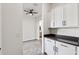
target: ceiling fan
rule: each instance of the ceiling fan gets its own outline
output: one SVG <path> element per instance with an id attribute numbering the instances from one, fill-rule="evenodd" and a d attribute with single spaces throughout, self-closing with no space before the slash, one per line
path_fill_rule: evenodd
<path id="1" fill-rule="evenodd" d="M 28 10 L 24 10 L 27 16 L 28 14 L 34 16 L 32 15 L 37 14 L 39 13 L 34 10 L 34 9 L 30 9 Z"/>

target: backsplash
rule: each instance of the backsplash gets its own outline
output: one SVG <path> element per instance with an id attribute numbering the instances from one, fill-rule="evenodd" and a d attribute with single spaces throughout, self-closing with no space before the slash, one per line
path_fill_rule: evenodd
<path id="1" fill-rule="evenodd" d="M 64 29 L 65 28 L 61 29 L 51 29 L 51 34 L 58 34 L 63 35 L 72 36 L 79 37 L 79 28 L 68 28 Z"/>

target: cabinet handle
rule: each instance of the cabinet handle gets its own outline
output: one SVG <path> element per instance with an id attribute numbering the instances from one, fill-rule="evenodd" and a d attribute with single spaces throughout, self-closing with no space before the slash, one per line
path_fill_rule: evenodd
<path id="1" fill-rule="evenodd" d="M 56 52 L 58 52 L 58 47 L 55 47 Z"/>
<path id="2" fill-rule="evenodd" d="M 55 52 L 57 53 L 54 53 L 58 55 L 58 47 L 55 47 Z"/>
<path id="3" fill-rule="evenodd" d="M 55 22 L 53 22 L 53 26 L 55 26 Z"/>
<path id="4" fill-rule="evenodd" d="M 61 46 L 68 47 L 68 46 L 61 44 Z"/>
<path id="5" fill-rule="evenodd" d="M 53 46 L 54 55 L 56 55 L 58 52 L 58 50 L 56 46 Z"/>
<path id="6" fill-rule="evenodd" d="M 54 45 L 53 47 L 53 51 L 56 51 L 56 47 Z"/>
<path id="7" fill-rule="evenodd" d="M 63 26 L 66 26 L 66 21 L 64 19 L 62 22 Z"/>

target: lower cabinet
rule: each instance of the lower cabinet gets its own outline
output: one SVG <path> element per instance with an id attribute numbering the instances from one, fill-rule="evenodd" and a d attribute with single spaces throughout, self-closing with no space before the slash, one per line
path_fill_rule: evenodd
<path id="1" fill-rule="evenodd" d="M 0 56 L 1 54 L 1 49 L 0 51 Z"/>
<path id="2" fill-rule="evenodd" d="M 77 55 L 79 55 L 79 47 L 77 47 Z"/>
<path id="3" fill-rule="evenodd" d="M 75 55 L 76 53 L 76 46 L 64 43 L 60 42 L 56 42 L 56 55 Z"/>
<path id="4" fill-rule="evenodd" d="M 55 41 L 48 38 L 45 38 L 45 51 L 47 55 L 54 55 L 55 54 L 55 50 L 54 52 L 55 48 Z"/>
<path id="5" fill-rule="evenodd" d="M 76 51 L 76 49 L 77 51 L 76 46 L 64 43 L 58 41 L 52 40 L 54 39 L 45 38 L 45 51 L 47 54 L 48 55 L 73 55 L 77 54 Z"/>

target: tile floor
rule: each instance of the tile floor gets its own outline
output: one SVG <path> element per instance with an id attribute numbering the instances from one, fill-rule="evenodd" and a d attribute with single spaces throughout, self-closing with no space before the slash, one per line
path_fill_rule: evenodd
<path id="1" fill-rule="evenodd" d="M 23 55 L 41 55 L 42 54 L 41 51 L 41 41 L 39 40 L 32 40 L 24 42 L 23 43 Z"/>

